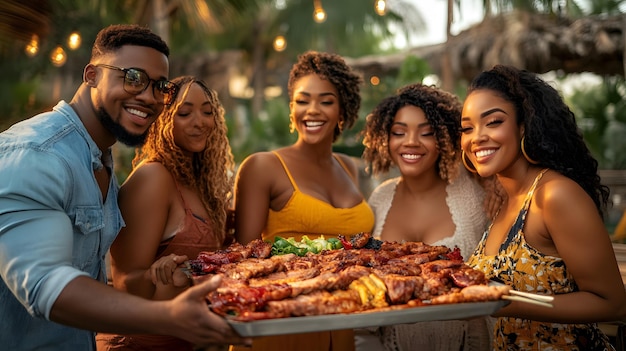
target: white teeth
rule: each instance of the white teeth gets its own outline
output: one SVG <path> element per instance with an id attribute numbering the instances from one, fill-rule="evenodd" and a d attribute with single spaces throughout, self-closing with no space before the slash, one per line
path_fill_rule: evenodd
<path id="1" fill-rule="evenodd" d="M 477 151 L 476 153 L 476 157 L 480 158 L 481 157 L 485 157 L 490 155 L 494 153 L 496 151 L 492 149 L 488 149 L 490 150 L 485 150 Z"/>
<path id="2" fill-rule="evenodd" d="M 305 121 L 305 125 L 308 127 L 316 127 L 320 126 L 324 124 L 324 122 L 320 121 Z"/>
<path id="3" fill-rule="evenodd" d="M 401 154 L 401 157 L 405 159 L 414 160 L 418 159 L 422 157 L 421 155 L 411 154 Z"/>
<path id="4" fill-rule="evenodd" d="M 132 114 L 136 115 L 142 118 L 146 118 L 148 115 L 147 113 L 143 112 L 140 111 L 136 109 L 128 108 L 127 111 Z"/>

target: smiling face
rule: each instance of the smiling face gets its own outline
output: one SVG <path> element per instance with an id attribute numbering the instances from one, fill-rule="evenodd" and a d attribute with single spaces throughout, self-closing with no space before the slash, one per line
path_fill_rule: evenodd
<path id="1" fill-rule="evenodd" d="M 408 105 L 399 109 L 396 114 L 389 135 L 389 153 L 394 164 L 396 164 L 403 177 L 412 176 L 418 176 L 427 172 L 435 172 L 435 165 L 439 158 L 439 154 L 436 144 L 436 139 L 432 127 L 428 121 L 424 112 L 421 108 L 412 105 Z"/>
<path id="2" fill-rule="evenodd" d="M 216 125 L 216 119 L 215 110 L 203 88 L 198 83 L 194 82 L 182 88 L 182 90 L 189 89 L 186 94 L 180 93 L 179 96 L 184 99 L 173 116 L 173 133 L 175 143 L 186 153 L 190 154 L 204 151 L 207 146 L 207 140 L 211 131 Z M 179 100 L 174 103 L 178 104 Z"/>
<path id="3" fill-rule="evenodd" d="M 101 123 L 117 140 L 130 146 L 137 146 L 142 144 L 148 129 L 163 109 L 163 103 L 154 97 L 152 83 L 140 94 L 134 95 L 124 91 L 124 79 L 125 73 L 119 70 L 96 66 L 96 64 L 103 64 L 123 68 L 137 68 L 146 72 L 152 80 L 166 79 L 169 71 L 168 59 L 164 54 L 152 48 L 140 46 L 126 45 L 113 53 L 104 55 L 86 67 L 85 75 L 91 87 L 91 95 L 95 111 Z"/>
<path id="4" fill-rule="evenodd" d="M 523 130 L 518 126 L 517 121 L 515 107 L 512 103 L 504 99 L 494 91 L 483 89 L 473 91 L 466 99 L 463 108 L 461 120 L 461 147 L 480 175 L 485 177 L 504 172 L 512 165 L 517 162 L 525 162 L 520 152 L 520 141 Z"/>
<path id="5" fill-rule="evenodd" d="M 332 144 L 334 129 L 339 124 L 340 114 L 340 106 L 339 99 L 336 87 L 329 81 L 321 78 L 315 74 L 311 74 L 303 77 L 297 80 L 294 85 L 293 96 L 290 106 L 292 122 L 299 134 L 299 140 L 309 143 L 316 143 L 322 140 L 329 140 Z"/>

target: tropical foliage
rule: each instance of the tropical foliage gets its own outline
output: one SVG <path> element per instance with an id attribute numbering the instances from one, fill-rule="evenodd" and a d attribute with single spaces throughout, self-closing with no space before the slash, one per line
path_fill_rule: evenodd
<path id="1" fill-rule="evenodd" d="M 600 83 L 577 88 L 566 101 L 576 114 L 586 142 L 594 155 L 599 161 L 601 169 L 626 169 L 626 121 L 626 84 L 623 77 L 605 77 Z"/>

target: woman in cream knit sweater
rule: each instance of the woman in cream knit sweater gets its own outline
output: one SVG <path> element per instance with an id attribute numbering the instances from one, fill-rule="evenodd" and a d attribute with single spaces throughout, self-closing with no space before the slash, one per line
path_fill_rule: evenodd
<path id="1" fill-rule="evenodd" d="M 394 95 L 385 99 L 368 115 L 363 142 L 366 148 L 363 157 L 368 164 L 368 171 L 376 176 L 387 173 L 392 166 L 396 167 L 401 176 L 386 180 L 374 190 L 368 202 L 375 213 L 374 236 L 386 241 L 419 241 L 434 245 L 444 245 L 451 248 L 458 247 L 464 259 L 471 255 L 488 223 L 488 217 L 485 210 L 485 188 L 479 179 L 466 171 L 460 162 L 460 151 L 458 130 L 462 105 L 455 96 L 432 86 L 412 84 L 402 88 Z M 357 350 L 487 350 L 490 344 L 490 328 L 488 316 L 469 320 L 440 321 L 384 327 L 374 332 L 359 330 L 356 339 Z M 498 198 L 490 195 L 489 200 Z"/>

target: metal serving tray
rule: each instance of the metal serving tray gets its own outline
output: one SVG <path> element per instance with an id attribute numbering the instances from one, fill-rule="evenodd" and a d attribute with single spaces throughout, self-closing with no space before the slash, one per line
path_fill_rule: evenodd
<path id="1" fill-rule="evenodd" d="M 320 331 L 337 330 L 411 323 L 427 321 L 436 321 L 465 319 L 492 314 L 509 303 L 508 301 L 500 300 L 485 302 L 477 302 L 410 307 L 400 309 L 377 311 L 376 310 L 356 313 L 283 318 L 261 320 L 248 322 L 228 321 L 231 326 L 243 337 L 252 337 L 301 333 Z"/>

